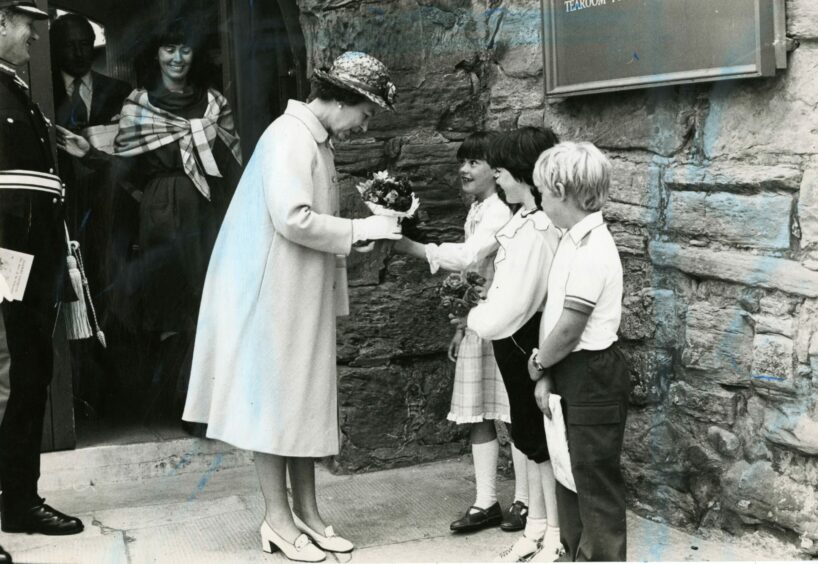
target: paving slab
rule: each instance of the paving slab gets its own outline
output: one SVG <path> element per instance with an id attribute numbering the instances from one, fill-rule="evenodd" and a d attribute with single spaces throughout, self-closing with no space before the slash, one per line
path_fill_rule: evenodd
<path id="1" fill-rule="evenodd" d="M 282 554 L 262 554 L 258 530 L 265 509 L 252 463 L 226 468 L 203 465 L 197 471 L 45 492 L 50 503 L 64 511 L 79 515 L 87 525 L 85 533 L 68 538 L 2 534 L 0 543 L 12 553 L 17 563 L 125 563 L 287 563 Z M 355 541 L 357 549 L 350 555 L 331 555 L 328 564 L 364 562 L 490 562 L 519 535 L 495 529 L 464 535 L 451 535 L 447 526 L 473 502 L 474 482 L 469 458 L 455 460 L 366 474 L 335 476 L 319 466 L 317 477 L 320 505 L 325 518 L 341 533 Z M 749 545 L 733 538 L 707 539 L 628 513 L 629 546 L 628 561 L 680 561 L 703 560 L 756 561 L 797 557 L 794 552 L 782 552 L 772 545 Z M 503 504 L 510 503 L 514 484 L 509 480 L 498 481 L 498 496 Z"/>

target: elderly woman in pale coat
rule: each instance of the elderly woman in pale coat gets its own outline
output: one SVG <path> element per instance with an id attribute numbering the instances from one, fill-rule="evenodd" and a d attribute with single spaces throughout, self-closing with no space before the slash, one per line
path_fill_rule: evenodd
<path id="1" fill-rule="evenodd" d="M 377 216 L 351 220 L 339 217 L 339 194 L 330 137 L 343 138 L 351 131 L 366 130 L 368 120 L 379 107 L 391 109 L 395 90 L 384 65 L 367 54 L 348 52 L 337 58 L 328 72 L 314 71 L 312 101 L 306 104 L 291 100 L 284 114 L 271 124 L 261 138 L 234 195 L 213 252 L 204 289 L 184 419 L 208 424 L 207 436 L 252 451 L 267 509 L 261 531 L 263 551 L 281 550 L 292 561 L 324 561 L 327 552 L 350 552 L 353 543 L 335 534 L 318 512 L 315 492 L 314 459 L 339 453 L 339 435 L 336 372 L 336 314 L 347 313 L 345 257 L 357 242 L 401 238 L 396 219 Z M 293 492 L 293 508 L 289 507 L 286 486 L 288 468 Z"/>

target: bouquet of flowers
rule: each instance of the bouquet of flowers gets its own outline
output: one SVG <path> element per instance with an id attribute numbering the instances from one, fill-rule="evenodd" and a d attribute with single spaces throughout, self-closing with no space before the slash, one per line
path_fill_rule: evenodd
<path id="1" fill-rule="evenodd" d="M 421 203 L 412 190 L 410 183 L 406 178 L 390 176 L 387 170 L 374 173 L 372 178 L 358 184 L 357 188 L 368 208 L 376 215 L 395 217 L 402 219 L 413 216 Z"/>
<path id="2" fill-rule="evenodd" d="M 443 282 L 439 291 L 439 295 L 441 299 L 441 305 L 450 315 L 450 317 L 465 317 L 471 308 L 475 306 L 481 299 L 480 289 L 486 284 L 486 279 L 474 272 L 468 272 L 464 274 L 458 273 L 451 273 Z"/>

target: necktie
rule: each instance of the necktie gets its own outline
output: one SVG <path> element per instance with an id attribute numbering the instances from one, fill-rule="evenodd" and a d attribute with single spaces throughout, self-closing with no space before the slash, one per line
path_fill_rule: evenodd
<path id="1" fill-rule="evenodd" d="M 87 125 L 88 119 L 88 112 L 85 103 L 80 94 L 80 89 L 83 84 L 81 78 L 76 78 L 73 83 L 74 86 L 70 104 L 71 111 L 68 123 L 69 129 L 76 130 L 82 129 Z"/>

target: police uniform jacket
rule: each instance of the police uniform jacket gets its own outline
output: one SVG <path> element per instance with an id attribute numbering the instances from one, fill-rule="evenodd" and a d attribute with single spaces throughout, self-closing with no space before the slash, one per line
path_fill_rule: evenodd
<path id="1" fill-rule="evenodd" d="M 57 176 L 49 138 L 49 124 L 36 104 L 31 101 L 27 87 L 16 75 L 13 69 L 0 64 L 0 247 L 35 256 L 23 300 L 23 306 L 37 316 L 39 322 L 54 325 L 64 282 L 65 259 L 67 251 L 63 219 L 63 187 Z"/>

